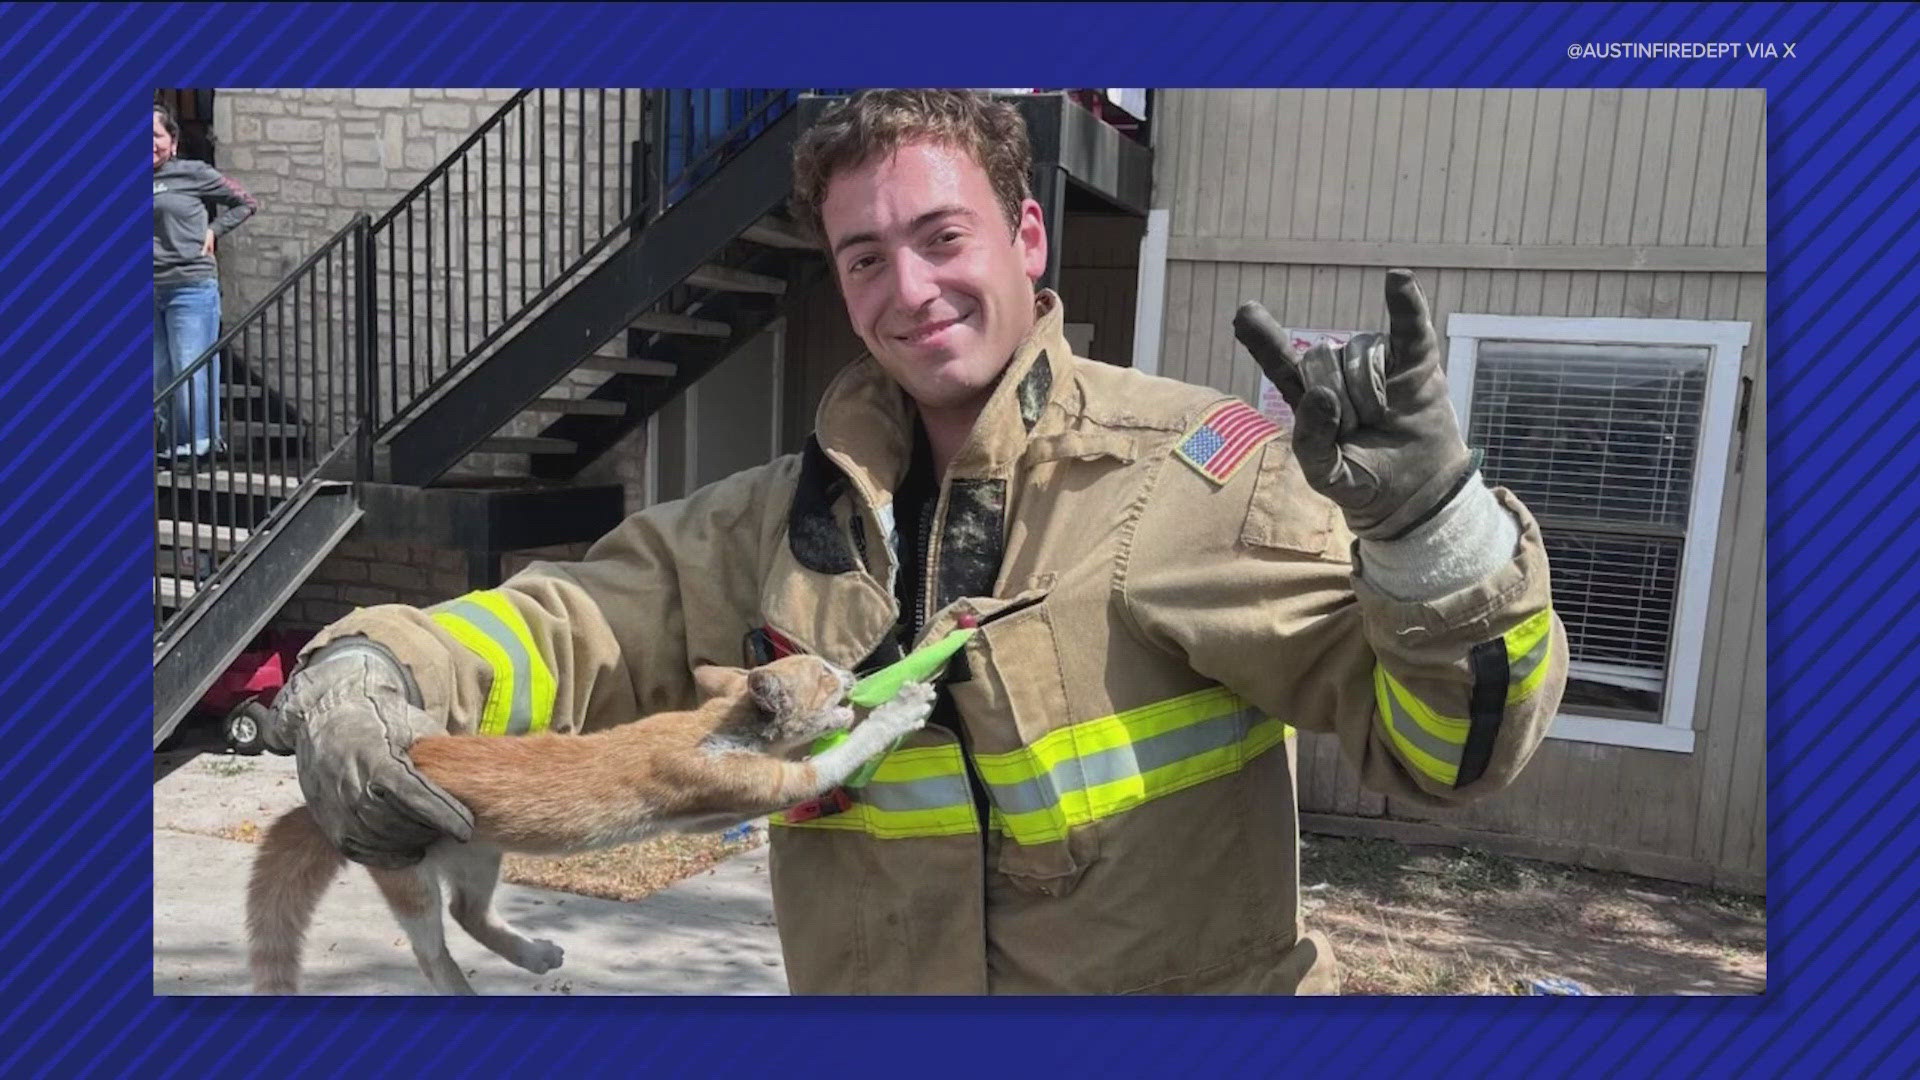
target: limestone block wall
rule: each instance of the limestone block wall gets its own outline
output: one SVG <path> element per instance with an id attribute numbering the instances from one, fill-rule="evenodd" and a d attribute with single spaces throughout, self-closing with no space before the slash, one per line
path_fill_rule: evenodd
<path id="1" fill-rule="evenodd" d="M 376 341 L 383 399 L 412 397 L 456 360 L 483 342 L 620 223 L 630 205 L 634 148 L 641 124 L 640 92 L 552 91 L 531 95 L 524 108 L 488 134 L 464 165 L 448 170 L 375 241 L 378 271 Z M 259 196 L 262 210 L 220 245 L 224 310 L 231 326 L 360 211 L 378 219 L 410 192 L 516 93 L 508 89 L 320 89 L 222 89 L 214 97 L 221 167 Z M 261 364 L 268 380 L 294 380 L 289 389 L 329 418 L 335 433 L 354 416 L 346 259 L 302 289 L 298 303 L 280 298 L 267 334 L 239 343 L 237 352 Z M 639 480 L 643 430 L 594 469 L 595 479 Z M 457 471 L 464 475 L 513 475 L 527 472 L 521 455 L 474 455 Z M 604 377 L 587 373 L 570 376 L 555 393 L 578 394 Z M 535 434 L 545 419 L 529 416 L 500 429 L 502 434 Z"/>

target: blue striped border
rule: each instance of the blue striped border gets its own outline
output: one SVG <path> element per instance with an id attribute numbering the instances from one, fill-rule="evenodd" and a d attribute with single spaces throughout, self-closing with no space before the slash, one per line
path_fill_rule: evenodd
<path id="1" fill-rule="evenodd" d="M 1896 5 L 1123 5 L 586 5 L 288 5 L 0 5 L 4 271 L 0 279 L 0 611 L 0 698 L 15 706 L 0 775 L 0 947 L 6 1005 L 0 1074 L 487 1073 L 950 1069 L 963 1063 L 1085 1073 L 1356 1072 L 1454 1064 L 1548 1071 L 1914 1074 L 1915 921 L 1902 917 L 1915 890 L 1920 766 L 1900 756 L 1917 678 L 1901 670 L 1920 642 L 1916 422 L 1902 419 L 1920 371 L 1908 358 L 1916 262 L 1920 37 Z M 153 86 L 1010 84 L 1062 85 L 1759 86 L 1768 89 L 1770 234 L 1769 617 L 1771 972 L 1765 998 L 1704 1000 L 885 1002 L 526 1000 L 473 1002 L 180 1000 L 151 997 L 151 852 L 148 781 L 150 496 L 144 284 L 136 230 L 149 211 L 137 177 L 141 109 Z M 1567 43 L 1618 40 L 1797 41 L 1797 60 L 1567 60 Z"/>

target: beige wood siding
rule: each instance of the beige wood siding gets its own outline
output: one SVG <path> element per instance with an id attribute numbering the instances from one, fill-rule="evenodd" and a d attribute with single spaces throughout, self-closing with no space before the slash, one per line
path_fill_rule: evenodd
<path id="1" fill-rule="evenodd" d="M 1656 90 L 1291 90 L 1166 92 L 1158 96 L 1155 205 L 1171 211 L 1160 373 L 1254 398 L 1259 373 L 1231 337 L 1231 317 L 1242 300 L 1261 299 L 1285 325 L 1326 329 L 1384 328 L 1381 270 L 1398 264 L 1417 271 L 1443 333 L 1451 313 L 1743 320 L 1753 327 L 1741 374 L 1755 379 L 1747 431 L 1725 490 L 1692 754 L 1549 740 L 1513 788 L 1464 811 L 1436 815 L 1365 793 L 1331 741 L 1308 736 L 1302 743 L 1302 809 L 1322 824 L 1369 817 L 1442 823 L 1468 836 L 1591 863 L 1758 889 L 1765 867 L 1765 129 L 1762 91 Z"/>

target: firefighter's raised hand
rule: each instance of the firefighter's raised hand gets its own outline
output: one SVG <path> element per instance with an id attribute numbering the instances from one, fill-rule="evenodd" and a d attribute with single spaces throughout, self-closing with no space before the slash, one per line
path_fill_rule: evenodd
<path id="1" fill-rule="evenodd" d="M 1243 303 L 1234 320 L 1235 333 L 1295 413 L 1293 449 L 1309 484 L 1341 507 L 1355 536 L 1376 541 L 1399 539 L 1431 517 L 1473 476 L 1473 464 L 1448 398 L 1439 345 L 1426 302 L 1410 270 L 1389 270 L 1385 284 L 1390 333 L 1357 333 L 1343 346 L 1316 345 L 1301 356 L 1294 352 L 1283 329 L 1259 302 Z"/>

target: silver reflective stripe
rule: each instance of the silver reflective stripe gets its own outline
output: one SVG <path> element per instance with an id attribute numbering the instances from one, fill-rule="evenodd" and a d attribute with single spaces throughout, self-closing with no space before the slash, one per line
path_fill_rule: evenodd
<path id="1" fill-rule="evenodd" d="M 1509 684 L 1521 684 L 1546 658 L 1551 641 L 1551 634 L 1544 634 L 1533 648 L 1510 664 Z"/>
<path id="2" fill-rule="evenodd" d="M 531 731 L 533 718 L 532 699 L 533 675 L 530 659 L 520 638 L 493 613 L 480 605 L 466 600 L 457 600 L 434 609 L 454 615 L 468 622 L 502 649 L 512 667 L 513 692 L 508 720 L 507 735 L 522 735 Z"/>
<path id="3" fill-rule="evenodd" d="M 956 774 L 909 781 L 884 782 L 874 781 L 851 793 L 860 801 L 885 811 L 914 811 L 938 809 L 958 806 L 972 808 L 972 795 L 964 778 Z"/>
<path id="4" fill-rule="evenodd" d="M 1389 721 L 1397 732 L 1419 749 L 1435 759 L 1458 768 L 1465 746 L 1444 741 L 1431 733 L 1403 708 L 1391 684 L 1386 694 L 1391 713 Z"/>
<path id="5" fill-rule="evenodd" d="M 1060 762 L 1043 776 L 1013 784 L 988 784 L 988 789 L 998 809 L 1005 814 L 1029 813 L 1056 805 L 1063 793 L 1095 787 L 1109 782 L 1139 776 L 1164 766 L 1242 741 L 1261 717 L 1255 709 L 1244 709 L 1153 736 L 1131 744 Z"/>

